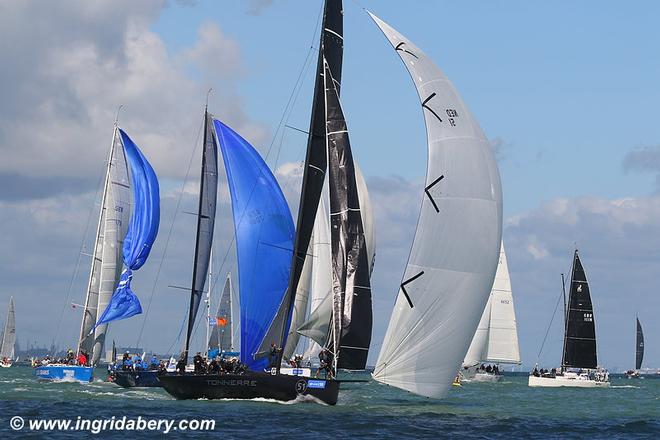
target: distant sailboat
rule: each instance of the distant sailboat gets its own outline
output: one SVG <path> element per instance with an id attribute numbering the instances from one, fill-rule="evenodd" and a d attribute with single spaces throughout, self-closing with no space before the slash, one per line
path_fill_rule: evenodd
<path id="1" fill-rule="evenodd" d="M 638 318 L 636 318 L 636 330 L 635 353 L 635 370 L 630 370 L 626 371 L 625 375 L 629 378 L 637 378 L 641 377 L 639 370 L 641 369 L 643 359 L 644 355 L 644 337 L 642 327 L 640 322 Z"/>
<path id="2" fill-rule="evenodd" d="M 158 231 L 160 211 L 159 204 L 159 188 L 155 172 L 137 146 L 115 121 L 112 140 L 103 188 L 101 208 L 94 241 L 94 248 L 78 345 L 77 354 L 88 353 L 87 365 L 76 365 L 74 352 L 68 353 L 68 364 L 51 363 L 35 368 L 38 380 L 73 380 L 89 383 L 93 377 L 93 366 L 97 365 L 103 352 L 108 323 L 112 321 L 126 318 L 141 313 L 140 303 L 130 286 L 134 270 L 138 270 L 146 261 Z M 131 211 L 131 187 L 133 191 L 133 208 Z M 122 272 L 122 256 L 125 267 Z"/>
<path id="3" fill-rule="evenodd" d="M 208 343 L 209 354 L 207 358 L 212 359 L 217 355 L 226 352 L 234 353 L 234 323 L 232 315 L 232 303 L 233 291 L 230 272 L 228 273 L 225 282 L 215 316 L 211 318 L 214 321 Z"/>
<path id="4" fill-rule="evenodd" d="M 585 272 L 576 248 L 574 254 L 568 301 L 564 315 L 565 319 L 564 341 L 561 368 L 552 370 L 548 372 L 539 371 L 537 366 L 529 377 L 528 383 L 530 387 L 580 387 L 589 388 L 610 386 L 609 375 L 606 371 L 598 368 L 597 359 L 595 321 L 591 296 Z"/>
<path id="5" fill-rule="evenodd" d="M 441 70 L 415 45 L 375 15 L 370 14 L 403 61 L 417 89 L 426 125 L 429 159 L 421 209 L 413 244 L 384 340 L 373 375 L 376 380 L 423 396 L 438 398 L 446 396 L 466 354 L 489 296 L 496 271 L 501 241 L 502 217 L 502 196 L 499 174 L 491 146 L 475 119 Z"/>
<path id="6" fill-rule="evenodd" d="M 3 331 L 1 338 L 0 353 L 0 367 L 5 368 L 11 367 L 14 361 L 16 337 L 16 333 L 15 312 L 13 296 L 10 299 L 7 314 Z"/>
<path id="7" fill-rule="evenodd" d="M 498 381 L 501 377 L 498 364 L 520 364 L 520 357 L 515 312 L 509 273 L 505 251 L 502 243 L 497 271 L 489 299 L 467 354 L 464 360 L 461 374 L 463 381 Z M 486 370 L 481 368 L 484 363 L 496 364 L 488 366 Z"/>

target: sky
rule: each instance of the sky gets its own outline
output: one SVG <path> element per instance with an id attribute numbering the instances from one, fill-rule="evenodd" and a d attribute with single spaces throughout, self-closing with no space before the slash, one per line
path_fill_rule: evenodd
<path id="1" fill-rule="evenodd" d="M 377 258 L 372 280 L 375 318 L 370 363 L 376 359 L 409 251 L 421 199 L 426 163 L 426 139 L 418 99 L 405 69 L 363 8 L 371 10 L 421 47 L 450 78 L 492 142 L 502 177 L 504 200 L 504 241 L 508 256 L 524 368 L 534 365 L 561 289 L 560 274 L 568 272 L 574 247 L 579 247 L 595 303 L 599 363 L 611 369 L 631 368 L 634 358 L 635 314 L 647 333 L 645 365 L 660 367 L 660 295 L 660 124 L 656 123 L 660 98 L 660 31 L 655 23 L 660 7 L 657 3 L 503 1 L 345 0 L 345 44 L 342 97 L 354 154 L 366 177 L 375 212 Z M 306 136 L 292 128 L 308 129 L 321 0 L 167 1 L 98 0 L 93 2 L 17 0 L 0 3 L 0 152 L 0 278 L 0 310 L 6 309 L 10 296 L 15 296 L 18 343 L 75 346 L 81 313 L 69 304 L 83 302 L 90 260 L 79 252 L 90 248 L 98 205 L 98 190 L 118 105 L 123 105 L 119 123 L 143 150 L 160 176 L 163 213 L 160 234 L 148 263 L 135 276 L 133 285 L 148 313 L 113 325 L 109 337 L 122 345 L 141 345 L 158 352 L 179 351 L 177 337 L 188 301 L 184 291 L 167 286 L 190 284 L 195 220 L 184 212 L 195 210 L 202 115 L 209 87 L 209 110 L 252 142 L 275 171 L 295 214 Z M 227 187 L 221 183 L 214 272 L 235 271 Z M 539 360 L 551 367 L 560 361 L 562 330 L 557 314 Z"/>

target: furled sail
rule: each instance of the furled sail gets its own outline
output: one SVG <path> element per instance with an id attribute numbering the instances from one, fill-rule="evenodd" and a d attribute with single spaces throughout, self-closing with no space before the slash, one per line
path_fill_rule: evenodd
<path id="1" fill-rule="evenodd" d="M 2 335 L 0 350 L 0 360 L 5 358 L 12 359 L 14 358 L 14 352 L 16 340 L 16 333 L 15 312 L 13 296 L 11 296 L 9 303 L 8 310 Z"/>
<path id="2" fill-rule="evenodd" d="M 354 167 L 347 126 L 340 103 L 338 91 L 327 60 L 325 64 L 326 114 L 326 134 L 328 149 L 332 268 L 333 281 L 332 285 L 333 297 L 331 350 L 335 352 L 338 368 L 353 369 L 365 369 L 371 337 L 372 320 L 370 272 Z"/>
<path id="3" fill-rule="evenodd" d="M 94 327 L 100 315 L 107 307 L 120 279 L 122 267 L 122 259 L 121 250 L 129 223 L 130 207 L 130 186 L 127 163 L 119 129 L 115 126 L 102 194 L 101 210 L 97 227 L 92 255 L 92 262 L 87 290 L 79 340 L 78 349 L 92 354 L 92 364 L 97 363 L 100 358 L 103 348 L 107 326 L 103 324 Z"/>
<path id="4" fill-rule="evenodd" d="M 464 366 L 470 366 L 484 362 L 520 364 L 520 359 L 516 319 L 509 273 L 505 250 L 502 242 L 496 274 L 491 293 L 474 337 L 464 361 Z"/>
<path id="5" fill-rule="evenodd" d="M 323 76 L 323 56 L 331 61 L 332 71 L 336 78 L 341 78 L 343 42 L 343 13 L 341 0 L 326 0 L 324 9 L 317 66 L 309 133 L 303 175 L 299 207 L 288 288 L 276 315 L 259 349 L 259 353 L 266 353 L 271 342 L 279 342 L 279 346 L 286 346 L 296 294 L 311 240 L 315 219 L 327 168 L 327 151 L 325 135 L 326 129 L 325 106 L 325 94 Z"/>
<path id="6" fill-rule="evenodd" d="M 635 367 L 638 371 L 641 368 L 644 354 L 644 337 L 641 324 L 640 325 L 639 319 L 636 319 L 636 356 Z"/>
<path id="7" fill-rule="evenodd" d="M 575 250 L 567 312 L 562 367 L 567 367 L 595 369 L 597 364 L 595 324 L 592 301 L 586 275 L 577 250 Z"/>
<path id="8" fill-rule="evenodd" d="M 231 197 L 236 240 L 240 294 L 240 309 L 241 361 L 255 371 L 264 369 L 267 360 L 254 358 L 284 296 L 288 284 L 294 234 L 294 226 L 289 208 L 279 185 L 267 165 L 256 150 L 238 134 L 218 120 L 214 120 L 215 127 L 227 175 Z"/>
<path id="9" fill-rule="evenodd" d="M 438 67 L 415 45 L 377 17 L 370 14 L 400 56 L 411 76 L 419 95 L 427 131 L 428 157 L 426 181 L 420 215 L 411 251 L 393 311 L 373 375 L 376 380 L 425 396 L 437 398 L 445 396 L 465 355 L 489 296 L 496 270 L 501 239 L 502 217 L 502 198 L 499 174 L 489 142 L 453 86 Z"/>
<path id="10" fill-rule="evenodd" d="M 230 273 L 228 273 L 225 282 L 220 299 L 215 317 L 215 324 L 213 325 L 208 344 L 208 349 L 216 349 L 219 351 L 234 351 L 233 334 L 232 305 L 232 299 L 233 293 Z"/>
<path id="11" fill-rule="evenodd" d="M 218 176 L 217 147 L 212 118 L 209 113 L 205 111 L 204 138 L 202 156 L 199 199 L 193 269 L 186 342 L 184 354 L 187 356 L 197 314 L 204 292 L 211 254 L 216 212 Z"/>

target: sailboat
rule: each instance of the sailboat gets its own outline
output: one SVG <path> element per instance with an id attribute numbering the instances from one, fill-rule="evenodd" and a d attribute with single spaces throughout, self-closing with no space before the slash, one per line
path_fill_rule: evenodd
<path id="1" fill-rule="evenodd" d="M 511 285 L 507 261 L 503 243 L 502 242 L 497 270 L 491 293 L 472 341 L 464 360 L 460 373 L 462 381 L 489 382 L 495 382 L 500 380 L 502 376 L 499 370 L 499 364 L 520 364 L 520 358 L 517 329 Z M 494 365 L 483 366 L 487 363 Z"/>
<path id="2" fill-rule="evenodd" d="M 214 358 L 218 355 L 233 356 L 240 355 L 235 351 L 234 342 L 234 322 L 232 316 L 232 303 L 233 291 L 231 279 L 231 273 L 228 272 L 215 316 L 210 318 L 209 323 L 212 329 L 208 341 L 208 359 Z"/>
<path id="3" fill-rule="evenodd" d="M 15 312 L 13 296 L 10 299 L 5 324 L 1 338 L 0 353 L 0 367 L 5 368 L 11 367 L 13 363 L 15 352 L 16 335 Z"/>
<path id="4" fill-rule="evenodd" d="M 45 361 L 34 369 L 38 380 L 72 380 L 89 383 L 93 378 L 93 369 L 98 363 L 102 355 L 109 322 L 130 317 L 142 312 L 138 297 L 131 290 L 133 271 L 137 270 L 146 262 L 158 231 L 160 213 L 159 202 L 159 187 L 155 172 L 138 147 L 120 127 L 115 119 L 111 146 L 106 168 L 100 212 L 94 242 L 94 246 L 78 345 L 77 353 L 69 350 L 64 361 Z M 131 211 L 131 188 L 134 208 Z M 122 271 L 122 257 L 124 266 Z"/>
<path id="5" fill-rule="evenodd" d="M 640 322 L 638 318 L 636 318 L 636 330 L 635 353 L 635 369 L 626 371 L 625 374 L 628 378 L 640 378 L 641 376 L 640 371 L 644 355 L 644 337 L 642 327 Z"/>
<path id="6" fill-rule="evenodd" d="M 428 157 L 426 180 L 419 217 L 412 247 L 386 333 L 373 374 L 375 380 L 425 397 L 442 398 L 447 394 L 466 354 L 491 291 L 497 267 L 501 241 L 502 219 L 502 195 L 499 173 L 490 143 L 453 86 L 439 68 L 413 43 L 373 14 L 369 13 L 402 60 L 412 78 L 418 93 L 427 131 Z"/>
<path id="7" fill-rule="evenodd" d="M 601 388 L 610 386 L 609 373 L 605 370 L 598 368 L 597 359 L 596 343 L 595 320 L 592 301 L 586 275 L 577 248 L 574 253 L 570 282 L 570 289 L 568 303 L 565 302 L 565 314 L 564 339 L 561 368 L 552 370 L 548 372 L 544 370 L 539 371 L 537 365 L 529 376 L 528 385 L 532 387 L 568 387 Z"/>
<path id="8" fill-rule="evenodd" d="M 364 370 L 370 344 L 372 323 L 370 278 L 365 237 L 354 167 L 346 123 L 339 100 L 343 42 L 342 1 L 327 0 L 325 4 L 311 119 L 296 230 L 284 222 L 285 213 L 291 214 L 272 173 L 250 144 L 219 121 L 214 121 L 218 141 L 222 149 L 230 187 L 238 252 L 241 319 L 241 361 L 251 370 L 242 375 L 204 375 L 162 376 L 161 381 L 168 392 L 178 398 L 270 398 L 278 400 L 294 400 L 298 395 L 311 396 L 333 406 L 337 401 L 340 382 L 333 378 L 333 372 L 324 380 L 289 374 L 282 374 L 281 363 L 290 332 L 297 295 L 305 286 L 301 284 L 303 277 L 311 271 L 305 267 L 326 173 L 328 177 L 330 207 L 332 278 L 332 308 L 327 350 L 332 353 L 332 371 L 340 368 Z M 241 223 L 246 206 L 261 197 L 261 204 L 247 206 L 254 211 L 271 209 L 281 217 L 273 225 L 263 226 L 273 217 L 265 214 L 251 215 L 255 223 L 263 222 L 258 230 Z M 241 251 L 241 242 L 251 243 L 251 248 Z M 245 187 L 250 188 L 252 196 L 245 200 Z M 272 243 L 270 247 L 253 245 L 255 240 L 259 243 Z M 262 236 L 269 229 L 277 238 Z M 282 266 L 278 266 L 284 256 L 290 257 Z M 261 372 L 267 366 L 269 374 Z"/>
<path id="9" fill-rule="evenodd" d="M 228 126 L 206 113 L 205 145 L 208 153 L 204 156 L 203 169 L 208 170 L 216 166 L 217 146 L 221 148 L 231 196 L 236 241 L 240 294 L 240 330 L 241 334 L 240 361 L 248 370 L 242 373 L 234 372 L 219 375 L 202 372 L 195 374 L 165 374 L 160 376 L 160 382 L 168 393 L 179 399 L 216 398 L 250 399 L 260 397 L 281 400 L 293 400 L 299 394 L 312 395 L 324 401 L 333 399 L 326 396 L 332 388 L 317 386 L 296 376 L 274 375 L 264 372 L 267 360 L 255 356 L 287 288 L 294 234 L 293 221 L 284 196 L 274 176 L 254 147 Z M 200 218 L 210 219 L 214 217 L 215 191 L 208 188 L 217 184 L 215 173 L 202 172 L 201 207 L 213 205 L 213 209 L 207 209 Z M 205 273 L 209 256 L 199 250 L 210 249 L 213 228 L 206 224 L 203 238 L 197 240 L 195 266 L 204 265 L 204 270 L 197 269 L 195 273 Z M 187 360 L 198 301 L 194 297 L 203 291 L 204 282 L 200 280 L 192 290 L 187 338 L 181 361 Z M 214 194 L 206 193 L 207 189 Z"/>

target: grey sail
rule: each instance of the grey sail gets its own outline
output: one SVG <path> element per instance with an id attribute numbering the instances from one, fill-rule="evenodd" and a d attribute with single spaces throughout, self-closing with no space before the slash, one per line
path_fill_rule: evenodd
<path id="1" fill-rule="evenodd" d="M 644 337 L 642 327 L 638 319 L 636 319 L 636 354 L 635 367 L 637 370 L 641 369 L 643 359 L 644 355 Z"/>
<path id="2" fill-rule="evenodd" d="M 188 353 L 197 313 L 204 293 L 211 253 L 216 211 L 218 176 L 217 147 L 211 115 L 207 111 L 205 115 L 204 136 L 201 167 L 199 200 L 197 216 L 197 223 L 191 291 L 187 330 L 184 354 Z"/>
<path id="3" fill-rule="evenodd" d="M 330 349 L 334 351 L 337 362 L 337 368 L 356 370 L 365 368 L 371 339 L 372 321 L 372 309 L 369 262 L 361 213 L 353 159 L 346 122 L 339 99 L 339 93 L 328 63 L 325 59 L 324 77 L 325 81 L 326 136 L 328 149 L 332 269 L 333 281 L 332 286 L 333 304 Z"/>
<path id="4" fill-rule="evenodd" d="M 490 144 L 473 116 L 450 81 L 425 53 L 397 31 L 374 15 L 370 14 L 402 60 L 412 79 L 420 99 L 420 112 L 424 117 L 427 135 L 428 158 L 425 187 L 420 194 L 421 208 L 412 247 L 373 376 L 376 380 L 427 397 L 442 398 L 446 395 L 467 351 L 487 302 L 498 264 L 502 225 L 502 195 L 499 173 Z"/>
<path id="5" fill-rule="evenodd" d="M 209 349 L 217 349 L 221 351 L 234 351 L 233 330 L 232 303 L 233 289 L 232 290 L 231 274 L 228 273 L 222 292 L 215 317 L 216 322 L 212 329 L 209 339 L 208 346 Z"/>
<path id="6" fill-rule="evenodd" d="M 14 351 L 16 340 L 16 331 L 15 312 L 13 296 L 10 299 L 1 342 L 0 351 L 0 360 L 5 358 L 14 359 Z"/>
<path id="7" fill-rule="evenodd" d="M 90 332 L 96 322 L 100 310 L 105 310 L 117 286 L 122 271 L 122 250 L 123 242 L 129 223 L 131 199 L 130 184 L 126 159 L 118 128 L 115 127 L 102 198 L 101 209 L 92 258 L 92 265 L 89 279 L 79 342 L 79 349 L 91 354 L 91 365 L 97 365 L 103 353 L 107 324 L 99 325 L 91 335 Z"/>

